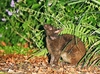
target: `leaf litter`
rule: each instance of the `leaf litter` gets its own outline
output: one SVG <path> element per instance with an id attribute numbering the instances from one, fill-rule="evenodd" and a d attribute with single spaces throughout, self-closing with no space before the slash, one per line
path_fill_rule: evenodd
<path id="1" fill-rule="evenodd" d="M 76 67 L 74 66 L 69 65 L 65 63 L 59 62 L 59 66 L 55 67 L 55 68 L 50 66 L 48 63 L 48 58 L 46 56 L 36 57 L 33 58 L 33 57 L 27 60 L 27 59 L 29 56 L 30 55 L 24 56 L 26 55 L 16 54 L 6 54 L 8 55 L 3 54 L 4 55 L 0 55 L 0 74 L 2 73 L 3 74 L 100 74 L 100 67 L 95 67 L 91 66 L 87 68 L 88 67 L 81 68 L 81 66 Z M 0 53 L 1 54 L 3 53 Z"/>

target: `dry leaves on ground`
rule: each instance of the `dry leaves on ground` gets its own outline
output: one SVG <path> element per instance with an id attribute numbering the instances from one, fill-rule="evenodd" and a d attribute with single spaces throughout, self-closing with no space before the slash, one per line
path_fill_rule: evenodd
<path id="1" fill-rule="evenodd" d="M 31 58 L 28 60 L 27 61 L 28 56 L 26 56 L 18 54 L 11 54 L 7 55 L 0 55 L 0 72 L 2 72 L 6 74 L 100 74 L 100 68 L 98 67 L 93 67 L 85 68 L 81 69 L 81 67 L 77 67 L 68 65 L 67 64 L 63 64 L 60 62 L 59 61 L 59 66 L 57 68 L 53 68 L 49 65 L 48 64 L 48 58 L 46 57 L 39 57 Z"/>

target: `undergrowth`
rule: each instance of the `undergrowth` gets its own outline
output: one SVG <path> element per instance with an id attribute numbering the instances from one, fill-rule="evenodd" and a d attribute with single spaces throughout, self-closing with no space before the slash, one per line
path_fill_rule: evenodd
<path id="1" fill-rule="evenodd" d="M 100 1 L 90 0 L 92 1 L 86 0 L 46 0 L 15 0 L 17 1 L 11 0 L 5 0 L 7 1 L 2 0 L 0 4 L 0 20 L 1 18 L 0 25 L 0 39 L 1 43 L 3 40 L 8 46 L 9 44 L 12 46 L 8 47 L 4 47 L 5 51 L 9 52 L 7 53 L 12 53 L 13 51 L 12 49 L 16 50 L 18 53 L 22 53 L 24 54 L 28 53 L 22 48 L 13 46 L 19 43 L 25 44 L 23 43 L 28 43 L 29 47 L 32 48 L 38 48 L 39 51 L 43 53 L 43 55 L 48 53 L 44 50 L 46 48 L 45 35 L 45 33 L 43 27 L 44 24 L 50 24 L 58 28 L 63 28 L 63 32 L 62 30 L 61 34 L 66 34 L 66 33 L 75 35 L 79 37 L 84 43 L 86 47 L 87 52 L 86 54 L 80 62 L 84 60 L 85 62 L 83 63 L 84 67 L 85 65 L 89 66 L 91 65 L 95 65 L 99 66 L 100 64 Z M 14 3 L 11 2 L 13 1 Z M 20 52 L 19 50 L 20 48 Z"/>

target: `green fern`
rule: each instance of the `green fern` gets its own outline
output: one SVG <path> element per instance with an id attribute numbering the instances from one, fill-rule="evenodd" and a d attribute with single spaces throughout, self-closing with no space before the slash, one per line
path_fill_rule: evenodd
<path id="1" fill-rule="evenodd" d="M 80 37 L 82 41 L 86 44 L 90 44 L 94 42 L 95 42 L 96 38 L 96 37 L 97 36 L 91 35 L 91 30 L 82 26 L 83 25 L 79 25 L 75 26 L 74 24 L 69 24 L 65 25 L 61 34 L 71 34 L 79 37 L 79 39 Z"/>
<path id="2" fill-rule="evenodd" d="M 86 60 L 85 61 L 83 65 L 89 66 L 94 65 L 95 65 L 95 64 L 99 66 L 100 64 L 100 41 L 98 41 L 94 43 L 88 50 L 86 54 L 82 60 Z M 96 47 L 97 47 L 97 48 L 96 49 Z"/>

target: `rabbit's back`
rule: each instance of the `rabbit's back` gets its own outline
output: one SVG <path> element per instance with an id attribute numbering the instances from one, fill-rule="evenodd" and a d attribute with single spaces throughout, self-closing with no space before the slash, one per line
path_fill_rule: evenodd
<path id="1" fill-rule="evenodd" d="M 65 43 L 65 46 L 62 52 L 61 51 L 61 56 L 65 62 L 67 62 L 71 64 L 77 64 L 81 58 L 85 55 L 85 51 L 86 52 L 84 43 L 77 37 L 73 35 L 65 34 L 67 35 L 63 35 L 65 40 L 66 40 L 67 43 Z M 68 41 L 70 42 L 67 42 Z"/>

